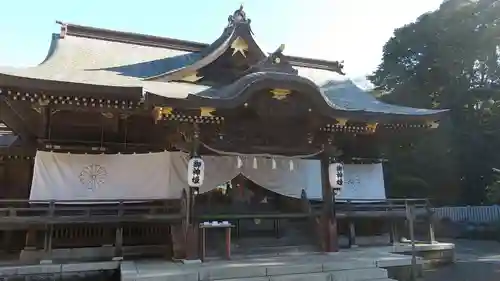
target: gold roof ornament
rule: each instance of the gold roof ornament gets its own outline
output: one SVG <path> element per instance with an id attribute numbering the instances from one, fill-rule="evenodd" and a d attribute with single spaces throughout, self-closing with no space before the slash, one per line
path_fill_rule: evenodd
<path id="1" fill-rule="evenodd" d="M 337 125 L 341 126 L 345 126 L 348 121 L 348 119 L 340 118 L 336 118 L 337 122 Z"/>
<path id="2" fill-rule="evenodd" d="M 246 58 L 246 53 L 244 52 L 248 51 L 248 45 L 244 39 L 239 36 L 232 42 L 231 47 L 233 50 L 232 56 L 234 56 L 238 51 L 243 56 Z"/>
<path id="3" fill-rule="evenodd" d="M 215 108 L 207 107 L 201 107 L 200 110 L 200 116 L 205 117 L 211 117 L 214 115 L 212 114 L 215 110 Z"/>
<path id="4" fill-rule="evenodd" d="M 376 132 L 376 131 L 378 124 L 379 123 L 368 123 L 366 126 L 367 130 L 371 132 Z"/>
<path id="5" fill-rule="evenodd" d="M 439 121 L 428 121 L 426 125 L 432 129 L 437 129 L 439 126 Z"/>
<path id="6" fill-rule="evenodd" d="M 163 119 L 164 116 L 168 116 L 172 114 L 173 110 L 173 108 L 171 107 L 156 107 L 153 109 L 153 113 L 155 121 L 156 122 Z"/>
<path id="7" fill-rule="evenodd" d="M 204 77 L 205 76 L 198 76 L 198 72 L 193 72 L 181 78 L 180 80 L 188 82 L 196 82 Z"/>
<path id="8" fill-rule="evenodd" d="M 273 98 L 277 100 L 282 100 L 286 98 L 290 93 L 291 95 L 291 91 L 287 89 L 272 89 L 271 92 L 273 95 L 272 99 Z"/>

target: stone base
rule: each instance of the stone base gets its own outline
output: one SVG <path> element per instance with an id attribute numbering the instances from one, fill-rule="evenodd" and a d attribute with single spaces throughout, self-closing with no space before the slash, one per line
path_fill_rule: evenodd
<path id="1" fill-rule="evenodd" d="M 356 246 L 382 246 L 389 245 L 390 243 L 390 238 L 389 234 L 381 234 L 383 235 L 363 236 L 356 236 Z M 339 236 L 339 246 L 345 248 L 349 246 L 349 239 L 347 236 L 341 235 L 343 236 Z"/>
<path id="2" fill-rule="evenodd" d="M 76 276 L 84 276 L 101 275 L 105 272 L 107 272 L 111 275 L 115 270 L 119 268 L 119 262 L 110 262 L 79 263 L 59 264 L 44 264 L 36 265 L 14 266 L 6 266 L 0 267 L 0 280 L 11 280 L 8 278 L 16 278 L 12 280 L 60 280 L 64 279 L 69 280 L 79 280 Z"/>
<path id="3" fill-rule="evenodd" d="M 186 264 L 201 264 L 202 262 L 201 260 L 197 259 L 190 260 L 184 259 L 183 260 L 182 258 L 181 263 Z"/>
<path id="4" fill-rule="evenodd" d="M 103 246 L 101 247 L 73 248 L 61 249 L 53 249 L 51 256 L 52 260 L 71 261 L 107 260 L 123 259 L 123 257 L 115 257 L 115 251 L 114 246 Z M 152 245 L 148 246 L 127 246 L 123 247 L 123 256 L 136 256 L 153 255 L 164 256 L 167 251 L 168 251 L 169 247 L 164 245 Z M 43 250 L 29 249 L 25 249 L 21 251 L 19 258 L 22 263 L 28 263 L 37 262 L 46 259 L 46 255 Z"/>
<path id="5" fill-rule="evenodd" d="M 455 263 L 455 245 L 451 243 L 443 243 L 435 242 L 433 243 L 418 243 L 415 245 L 416 255 L 426 261 L 426 265 L 428 266 Z M 393 246 L 393 252 L 397 253 L 401 253 L 407 255 L 411 255 L 411 245 L 406 243 L 402 243 Z"/>

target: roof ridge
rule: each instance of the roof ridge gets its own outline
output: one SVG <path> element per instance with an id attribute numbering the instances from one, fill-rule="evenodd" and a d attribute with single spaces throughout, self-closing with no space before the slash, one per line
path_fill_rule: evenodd
<path id="1" fill-rule="evenodd" d="M 144 46 L 168 48 L 181 51 L 198 52 L 211 45 L 210 44 L 193 41 L 150 35 L 139 33 L 121 31 L 82 25 L 62 22 L 63 21 L 55 21 L 62 26 L 61 31 L 61 39 L 68 35 L 73 36 L 111 41 L 123 43 L 135 44 Z M 342 73 L 342 62 L 294 56 L 287 56 L 289 62 L 294 66 L 304 67 L 327 70 Z"/>
<path id="2" fill-rule="evenodd" d="M 194 52 L 200 51 L 209 45 L 209 44 L 185 40 L 171 38 L 132 32 L 128 32 L 102 28 L 95 27 L 62 22 L 60 21 L 55 22 L 64 26 L 61 29 L 61 36 L 67 35 L 81 37 L 126 43 L 155 47 L 161 47 Z"/>

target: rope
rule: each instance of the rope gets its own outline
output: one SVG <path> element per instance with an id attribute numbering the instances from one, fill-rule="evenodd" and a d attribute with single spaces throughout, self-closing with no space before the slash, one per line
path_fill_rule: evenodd
<path id="1" fill-rule="evenodd" d="M 324 149 L 322 149 L 317 152 L 311 154 L 299 155 L 287 156 L 271 154 L 266 153 L 258 154 L 244 154 L 235 152 L 231 152 L 223 151 L 213 148 L 202 142 L 200 142 L 201 145 L 207 149 L 211 151 L 220 155 L 229 156 L 250 157 L 261 157 L 274 158 L 295 159 L 300 159 L 311 158 L 316 156 L 324 152 Z"/>

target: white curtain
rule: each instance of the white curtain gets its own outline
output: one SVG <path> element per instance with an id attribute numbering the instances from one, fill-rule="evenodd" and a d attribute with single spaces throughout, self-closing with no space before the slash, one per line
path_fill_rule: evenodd
<path id="1" fill-rule="evenodd" d="M 383 173 L 383 166 L 381 162 L 376 164 L 344 164 L 344 185 L 339 195 L 336 196 L 336 200 L 357 199 L 381 200 L 386 199 L 385 188 Z M 308 198 L 322 200 L 322 195 L 321 180 L 320 165 L 319 161 L 316 161 L 312 166 L 308 167 L 309 180 L 307 192 Z M 336 175 L 330 175 L 330 177 L 334 177 Z"/>
<path id="2" fill-rule="evenodd" d="M 314 166 L 314 160 L 303 160 L 297 159 L 292 161 L 291 165 L 289 159 L 275 159 L 276 166 L 274 170 L 272 166 L 272 159 L 267 159 L 263 158 L 257 160 L 258 164 L 257 169 L 253 168 L 253 163 L 248 158 L 241 170 L 242 174 L 257 184 L 276 193 L 291 197 L 300 198 L 303 189 L 307 191 L 310 187 L 307 184 L 311 181 L 310 176 L 314 177 L 315 175 L 309 172 L 311 164 Z"/>
<path id="3" fill-rule="evenodd" d="M 90 155 L 58 153 L 40 151 L 36 153 L 30 200 L 70 200 L 123 199 L 146 199 L 179 198 L 181 193 L 180 186 L 170 186 L 171 160 L 168 153 L 159 153 L 128 155 Z"/>
<path id="4" fill-rule="evenodd" d="M 215 188 L 221 184 L 231 180 L 238 175 L 239 171 L 237 168 L 237 160 L 235 157 L 221 156 L 203 156 L 202 158 L 205 163 L 205 167 L 204 180 L 202 185 L 199 189 L 201 194 L 207 192 Z M 188 154 L 181 152 L 170 152 L 171 162 L 171 177 L 170 184 L 173 186 L 179 186 L 182 188 L 188 188 L 187 175 L 189 156 Z"/>
<path id="5" fill-rule="evenodd" d="M 130 200 L 180 198 L 182 189 L 187 188 L 187 174 L 188 154 L 180 152 L 170 152 L 124 155 L 90 155 L 56 153 L 40 151 L 36 154 L 30 200 L 95 200 L 132 199 Z M 276 159 L 274 168 L 272 159 L 265 158 L 241 157 L 242 166 L 238 168 L 238 158 L 233 156 L 203 156 L 205 164 L 205 180 L 199 191 L 203 193 L 215 188 L 219 185 L 232 179 L 240 173 L 261 186 L 274 192 L 291 197 L 300 198 L 302 189 L 306 190 L 308 197 L 312 199 L 322 199 L 321 186 L 320 161 L 316 160 L 294 160 L 291 168 L 289 159 Z M 385 193 L 381 163 L 373 165 L 345 165 L 345 186 L 338 199 L 384 199 Z"/>
<path id="6" fill-rule="evenodd" d="M 382 162 L 377 164 L 352 164 L 344 165 L 345 181 L 344 186 L 338 197 L 339 200 L 346 199 L 366 199 L 370 200 L 379 199 L 386 199 L 386 197 Z"/>
<path id="7" fill-rule="evenodd" d="M 300 198 L 302 189 L 307 189 L 307 183 L 310 175 L 304 169 L 311 160 L 293 160 L 293 169 L 290 169 L 290 161 L 285 159 L 275 159 L 276 166 L 274 170 L 271 158 L 240 157 L 241 167 L 238 167 L 238 157 L 234 156 L 202 156 L 205 163 L 205 177 L 203 185 L 200 188 L 200 193 L 204 193 L 213 189 L 221 184 L 231 180 L 239 174 L 243 175 L 257 184 L 276 193 L 292 197 Z M 172 178 L 171 183 L 175 182 L 176 185 L 187 186 L 187 165 L 189 158 L 187 154 L 179 152 L 174 152 L 172 159 Z"/>

